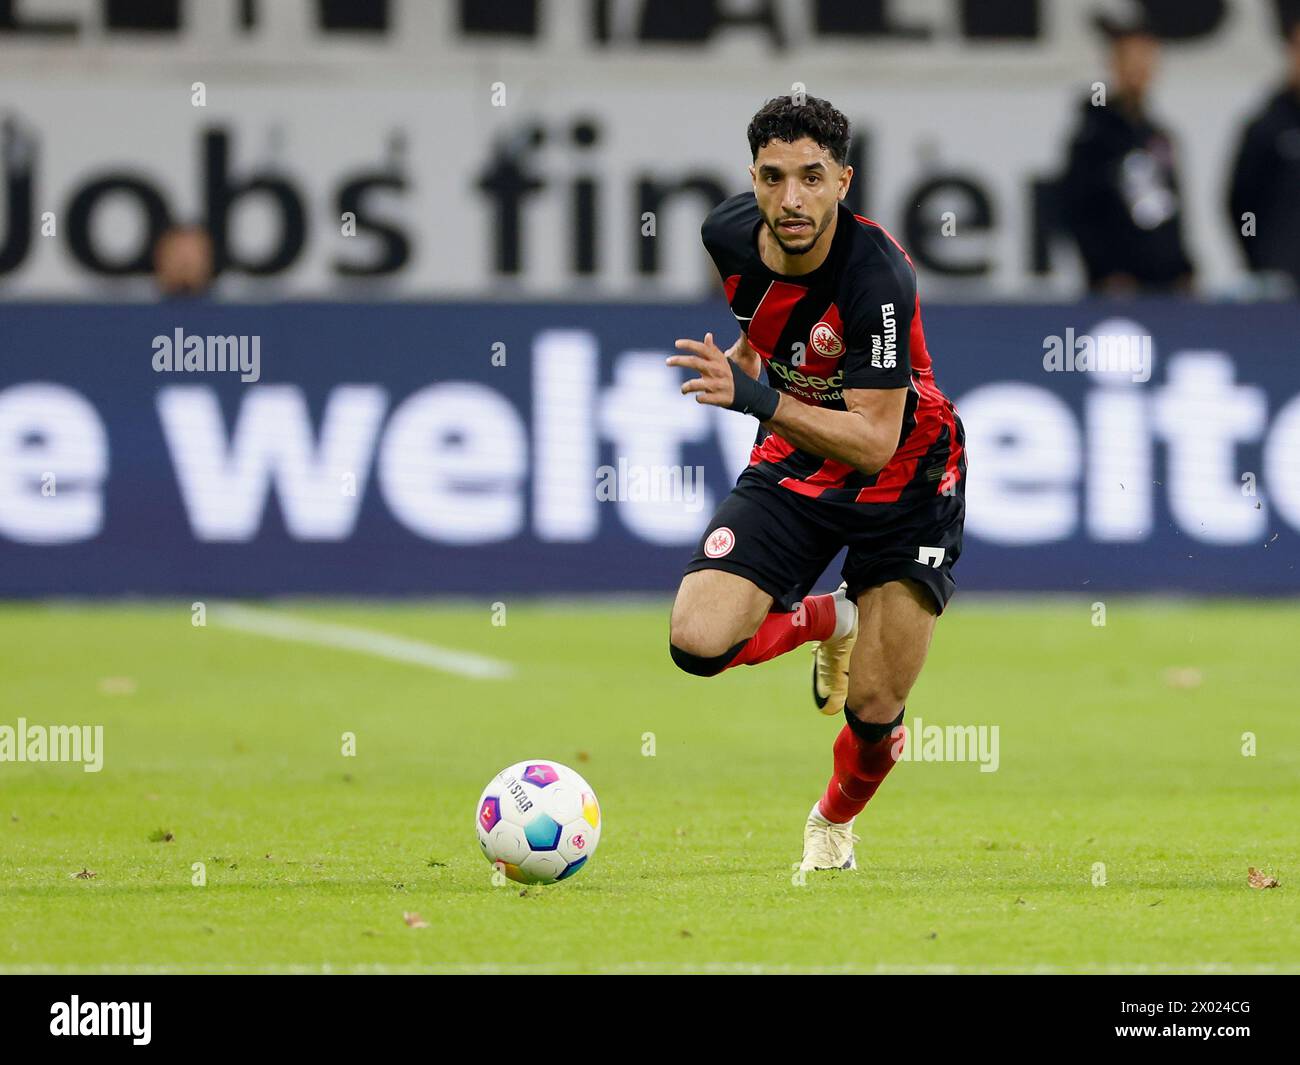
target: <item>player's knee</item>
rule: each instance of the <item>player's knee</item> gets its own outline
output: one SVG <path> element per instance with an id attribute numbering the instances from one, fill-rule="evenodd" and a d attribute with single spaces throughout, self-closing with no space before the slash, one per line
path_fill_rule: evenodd
<path id="1" fill-rule="evenodd" d="M 907 693 L 897 693 L 889 687 L 874 683 L 855 685 L 851 677 L 845 708 L 860 722 L 877 725 L 890 723 L 895 719 L 905 702 Z"/>
<path id="2" fill-rule="evenodd" d="M 670 646 L 683 653 L 703 658 L 711 658 L 724 652 L 732 641 L 726 639 L 727 634 L 710 631 L 712 626 L 696 611 L 674 612 L 670 622 Z"/>
<path id="3" fill-rule="evenodd" d="M 683 636 L 684 645 L 675 637 L 670 637 L 670 655 L 675 664 L 683 671 L 698 676 L 710 677 L 721 673 L 736 656 L 744 645 L 743 641 L 719 653 L 713 654 L 707 653 L 709 645 L 704 643 L 703 648 L 705 653 L 701 653 L 702 645 L 698 642 Z"/>

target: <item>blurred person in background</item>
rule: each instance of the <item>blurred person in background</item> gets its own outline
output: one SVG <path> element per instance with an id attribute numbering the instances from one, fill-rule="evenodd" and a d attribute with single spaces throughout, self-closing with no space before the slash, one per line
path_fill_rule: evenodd
<path id="1" fill-rule="evenodd" d="M 1063 222 L 1076 241 L 1085 264 L 1089 290 L 1095 294 L 1165 293 L 1190 290 L 1194 270 L 1183 243 L 1181 224 L 1182 207 L 1172 137 L 1147 113 L 1147 95 L 1159 60 L 1160 42 L 1143 18 L 1120 19 L 1099 16 L 1096 23 L 1108 39 L 1111 76 L 1104 88 L 1092 91 L 1082 104 L 1080 124 L 1071 142 L 1061 189 Z"/>
<path id="2" fill-rule="evenodd" d="M 153 252 L 154 279 L 161 297 L 169 298 L 204 295 L 211 286 L 214 274 L 214 251 L 211 236 L 202 225 L 174 225 L 163 231 L 155 242 Z"/>
<path id="3" fill-rule="evenodd" d="M 1228 205 L 1233 225 L 1251 271 L 1261 275 L 1276 273 L 1290 277 L 1289 291 L 1300 291 L 1300 2 L 1286 15 L 1283 26 L 1287 44 L 1288 68 L 1286 82 L 1248 122 L 1240 143 L 1233 171 Z"/>

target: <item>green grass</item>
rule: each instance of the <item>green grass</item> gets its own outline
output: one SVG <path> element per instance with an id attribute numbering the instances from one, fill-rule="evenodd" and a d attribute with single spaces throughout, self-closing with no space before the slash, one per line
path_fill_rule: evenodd
<path id="1" fill-rule="evenodd" d="M 516 680 L 480 682 L 345 651 L 268 640 L 214 625 L 191 627 L 189 605 L 0 606 L 0 724 L 103 724 L 106 765 L 97 775 L 72 765 L 0 763 L 0 969 L 11 971 L 547 970 L 652 971 L 1295 971 L 1300 968 L 1300 696 L 1297 692 L 1300 604 L 1108 602 L 1107 626 L 1093 627 L 1088 602 L 1003 603 L 959 598 L 943 620 L 908 712 L 930 723 L 999 725 L 1000 769 L 984 774 L 972 763 L 901 762 L 858 822 L 860 871 L 792 879 L 805 814 L 825 785 L 836 722 L 815 714 L 807 697 L 807 650 L 706 681 L 675 672 L 666 653 L 667 606 L 511 605 L 506 626 L 492 626 L 490 606 L 289 604 L 276 608 L 495 656 L 517 667 Z M 496 886 L 474 840 L 474 805 L 480 789 L 501 766 L 535 755 L 573 764 L 598 790 L 606 823 L 598 854 L 574 880 L 539 890 Z M 1279 878 L 1282 887 L 1261 892 L 1246 885 L 1252 864 Z M 342 733 L 356 733 L 357 757 L 340 755 Z M 1199 670 L 1199 681 L 1171 683 L 1170 669 Z M 207 886 L 192 886 L 192 862 L 206 862 Z M 1256 734 L 1258 754 L 1242 756 L 1242 733 Z M 407 928 L 403 912 L 418 912 L 430 927 Z M 656 755 L 643 757 L 643 733 L 654 733 Z M 1092 885 L 1096 862 L 1105 863 L 1106 886 Z"/>

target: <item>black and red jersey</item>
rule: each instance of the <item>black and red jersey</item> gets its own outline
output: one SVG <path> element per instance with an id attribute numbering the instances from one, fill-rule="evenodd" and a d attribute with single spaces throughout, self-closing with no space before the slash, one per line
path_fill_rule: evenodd
<path id="1" fill-rule="evenodd" d="M 757 245 L 763 223 L 753 192 L 733 196 L 715 207 L 702 225 L 702 239 L 721 276 L 730 307 L 749 343 L 763 360 L 769 384 L 802 402 L 845 411 L 844 389 L 908 388 L 898 448 L 886 467 L 873 476 L 842 462 L 801 450 L 761 425 L 749 465 L 794 492 L 835 502 L 886 503 L 938 493 L 961 476 L 963 432 L 953 404 L 937 387 L 923 333 L 914 266 L 897 242 L 878 224 L 855 214 L 841 202 L 831 249 L 825 261 L 810 273 L 794 276 L 777 275 L 762 262 Z"/>

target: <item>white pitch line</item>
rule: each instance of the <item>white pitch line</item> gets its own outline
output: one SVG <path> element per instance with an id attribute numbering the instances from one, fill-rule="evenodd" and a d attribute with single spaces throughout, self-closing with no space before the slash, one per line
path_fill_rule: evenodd
<path id="1" fill-rule="evenodd" d="M 467 652 L 453 650 L 416 640 L 369 630 L 232 605 L 214 606 L 211 612 L 214 622 L 229 628 L 277 639 L 344 649 L 472 678 L 498 680 L 512 678 L 515 670 L 508 663 Z"/>

